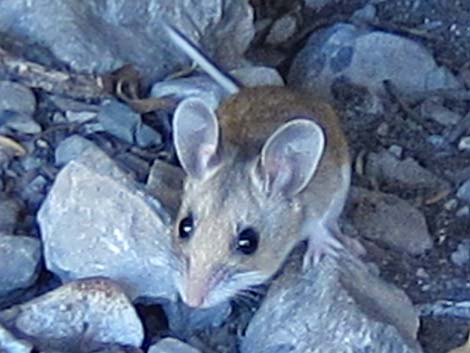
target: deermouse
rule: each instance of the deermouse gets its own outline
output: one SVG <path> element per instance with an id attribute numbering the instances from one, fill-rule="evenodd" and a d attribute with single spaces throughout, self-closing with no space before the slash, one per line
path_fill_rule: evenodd
<path id="1" fill-rule="evenodd" d="M 178 104 L 173 117 L 173 137 L 177 155 L 186 176 L 181 204 L 175 225 L 173 244 L 178 264 L 175 274 L 175 284 L 184 302 L 191 307 L 207 308 L 231 299 L 270 279 L 280 268 L 291 251 L 303 240 L 309 240 L 304 260 L 304 268 L 318 263 L 323 256 L 337 255 L 342 246 L 338 239 L 341 235 L 337 222 L 345 203 L 350 183 L 351 170 L 347 144 L 336 113 L 327 103 L 316 100 L 311 96 L 285 87 L 272 86 L 244 87 L 229 75 L 221 70 L 195 45 L 178 30 L 165 23 L 166 31 L 174 43 L 188 55 L 231 95 L 214 111 L 200 98 L 186 98 Z"/>

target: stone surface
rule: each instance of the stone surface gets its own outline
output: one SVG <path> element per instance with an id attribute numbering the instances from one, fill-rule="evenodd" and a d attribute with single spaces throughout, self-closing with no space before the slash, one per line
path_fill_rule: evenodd
<path id="1" fill-rule="evenodd" d="M 373 96 L 384 93 L 383 81 L 390 80 L 404 94 L 414 91 L 442 88 L 456 88 L 461 86 L 450 71 L 442 67 L 438 67 L 431 54 L 423 47 L 416 42 L 397 35 L 378 31 L 370 31 L 347 24 L 339 23 L 327 29 L 312 34 L 306 45 L 299 53 L 292 64 L 288 77 L 288 84 L 310 90 L 316 94 L 328 99 L 332 97 L 332 86 L 339 81 L 366 87 Z"/>
<path id="2" fill-rule="evenodd" d="M 456 124 L 462 119 L 461 115 L 443 106 L 441 102 L 437 102 L 431 99 L 427 100 L 420 106 L 421 114 L 424 118 L 429 118 L 437 122 L 442 125 L 447 126 L 451 126 Z"/>
<path id="3" fill-rule="evenodd" d="M 191 0 L 145 0 L 139 1 L 129 0 L 105 2 L 98 0 L 85 1 L 65 0 L 21 0 L 4 3 L 0 15 L 0 32 L 5 32 L 15 37 L 24 38 L 30 43 L 38 43 L 50 50 L 55 57 L 77 71 L 96 72 L 104 72 L 116 69 L 124 64 L 133 64 L 151 80 L 157 77 L 161 77 L 190 61 L 170 44 L 162 29 L 160 17 L 164 14 L 168 21 L 202 45 L 218 62 L 230 65 L 238 62 L 254 35 L 252 10 L 247 1 L 226 2 L 221 0 L 210 0 L 203 3 Z"/>
<path id="4" fill-rule="evenodd" d="M 406 252 L 413 255 L 422 254 L 432 247 L 432 242 L 424 216 L 421 212 L 413 207 L 407 202 L 392 194 L 388 194 L 376 192 L 361 188 L 352 188 L 350 195 L 350 209 L 349 214 L 351 222 L 358 231 L 364 237 L 382 242 L 397 250 Z"/>
<path id="5" fill-rule="evenodd" d="M 470 150 L 470 136 L 465 136 L 460 139 L 458 146 L 459 150 L 466 151 Z"/>
<path id="6" fill-rule="evenodd" d="M 92 278 L 69 283 L 28 302 L 0 312 L 0 322 L 9 329 L 16 332 L 19 337 L 29 339 L 37 347 L 42 350 L 51 351 L 55 350 L 67 352 L 89 352 L 107 344 L 117 344 L 138 347 L 142 344 L 144 336 L 143 328 L 139 318 L 133 306 L 120 287 L 108 279 Z"/>
<path id="7" fill-rule="evenodd" d="M 244 85 L 250 87 L 269 85 L 284 86 L 284 81 L 283 79 L 276 69 L 270 67 L 260 66 L 250 66 L 238 69 L 232 70 L 230 73 L 240 81 Z"/>
<path id="8" fill-rule="evenodd" d="M 98 115 L 98 120 L 105 131 L 117 137 L 130 144 L 135 144 L 141 147 L 147 147 L 160 144 L 162 140 L 160 134 L 155 131 L 148 126 L 142 123 L 141 116 L 135 112 L 128 106 L 119 102 L 112 100 L 104 103 Z"/>
<path id="9" fill-rule="evenodd" d="M 366 160 L 365 174 L 370 178 L 372 178 L 382 184 L 398 184 L 398 186 L 409 188 L 416 191 L 420 190 L 427 194 L 432 195 L 446 191 L 450 191 L 451 187 L 449 182 L 440 178 L 421 166 L 418 162 L 411 158 L 401 160 L 388 151 L 381 151 L 377 153 L 369 153 Z"/>
<path id="10" fill-rule="evenodd" d="M 292 36 L 293 36 L 297 28 L 297 20 L 295 16 L 291 15 L 285 15 L 280 18 L 274 22 L 266 38 L 266 44 L 277 45 L 281 44 L 285 42 Z"/>
<path id="11" fill-rule="evenodd" d="M 24 113 L 19 112 L 7 111 L 0 111 L 0 133 L 5 131 L 10 132 L 18 132 L 26 134 L 35 134 L 41 132 L 42 130 L 41 126 L 29 115 Z"/>
<path id="12" fill-rule="evenodd" d="M 30 343 L 25 340 L 20 340 L 15 337 L 7 330 L 0 324 L 0 352 L 5 353 L 30 353 L 33 347 L 31 343 Z"/>
<path id="13" fill-rule="evenodd" d="M 10 293 L 15 290 L 27 288 L 35 282 L 38 273 L 39 263 L 41 256 L 41 243 L 36 239 L 31 237 L 23 236 L 0 235 L 0 297 Z"/>
<path id="14" fill-rule="evenodd" d="M 36 108 L 36 100 L 34 95 L 30 89 L 20 84 L 15 82 L 5 81 L 0 81 L 0 111 L 9 111 L 21 113 L 28 115 L 33 114 Z M 0 12 L 0 17 L 2 16 Z"/>
<path id="15" fill-rule="evenodd" d="M 148 353 L 200 353 L 199 350 L 181 341 L 174 338 L 169 337 L 161 340 L 149 348 Z"/>
<path id="16" fill-rule="evenodd" d="M 382 281 L 356 259 L 343 258 L 337 266 L 333 265 L 331 259 L 326 258 L 316 267 L 302 273 L 300 269 L 301 257 L 300 254 L 290 261 L 280 276 L 273 283 L 261 307 L 256 313 L 249 325 L 241 345 L 241 353 L 266 352 L 317 353 L 339 353 L 362 352 L 375 353 L 422 352 L 415 338 L 419 323 L 419 319 L 408 297 L 400 290 Z"/>
<path id="17" fill-rule="evenodd" d="M 466 202 L 470 202 L 470 179 L 469 179 L 463 183 L 459 188 L 457 191 L 457 197 L 462 200 Z"/>
<path id="18" fill-rule="evenodd" d="M 466 239 L 459 244 L 456 251 L 451 254 L 451 258 L 452 262 L 458 266 L 464 266 L 470 262 L 470 240 Z"/>
<path id="19" fill-rule="evenodd" d="M 82 153 L 89 148 L 94 149 L 98 149 L 98 147 L 91 141 L 79 135 L 72 135 L 61 141 L 57 147 L 55 151 L 55 164 L 58 166 L 62 166 L 71 161 L 72 160 L 79 158 Z"/>
<path id="20" fill-rule="evenodd" d="M 175 216 L 179 208 L 182 194 L 185 174 L 182 169 L 158 159 L 154 161 L 149 174 L 146 185 L 148 191 L 153 195 Z"/>
<path id="21" fill-rule="evenodd" d="M 208 76 L 204 74 L 198 74 L 190 77 L 180 78 L 159 82 L 153 85 L 151 93 L 152 97 L 170 97 L 178 102 L 188 97 L 197 97 L 205 101 L 214 111 L 219 105 L 229 94 L 223 89 Z M 246 86 L 250 87 L 264 85 L 284 85 L 283 80 L 277 70 L 269 67 L 259 66 L 250 66 L 232 70 L 229 73 Z"/>
<path id="22" fill-rule="evenodd" d="M 6 233 L 10 233 L 14 232 L 17 223 L 19 218 L 22 207 L 21 203 L 17 200 L 9 197 L 3 193 L 0 193 L 0 232 Z"/>
<path id="23" fill-rule="evenodd" d="M 154 298 L 172 297 L 174 292 L 171 274 L 170 233 L 171 223 L 169 215 L 159 202 L 146 194 L 102 152 L 93 150 L 86 150 L 80 158 L 69 163 L 61 170 L 38 214 L 38 218 L 44 246 L 44 255 L 47 268 L 56 274 L 64 281 L 93 276 L 104 276 L 116 280 L 126 291 L 131 298 L 146 296 Z"/>

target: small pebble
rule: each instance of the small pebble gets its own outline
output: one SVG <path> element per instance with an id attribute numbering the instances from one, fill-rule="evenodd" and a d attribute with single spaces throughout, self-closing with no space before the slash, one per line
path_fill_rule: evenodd
<path id="1" fill-rule="evenodd" d="M 458 201 L 455 199 L 449 199 L 444 205 L 444 209 L 448 211 L 452 211 L 456 209 L 458 205 Z"/>
<path id="2" fill-rule="evenodd" d="M 81 123 L 85 123 L 95 118 L 96 118 L 97 114 L 96 112 L 85 112 L 87 111 L 82 112 L 68 111 L 65 114 L 65 118 L 68 122 Z"/>
<path id="3" fill-rule="evenodd" d="M 6 129 L 15 132 L 26 134 L 36 134 L 42 132 L 42 127 L 29 115 L 24 113 L 12 112 L 8 120 L 3 124 L 2 129 Z"/>
<path id="4" fill-rule="evenodd" d="M 429 276 L 427 272 L 422 268 L 420 266 L 416 272 L 416 276 L 420 278 L 428 278 Z"/>
<path id="5" fill-rule="evenodd" d="M 469 179 L 463 183 L 459 188 L 457 192 L 457 197 L 462 200 L 468 202 L 470 202 L 470 179 Z"/>
<path id="6" fill-rule="evenodd" d="M 403 149 L 401 146 L 397 145 L 391 145 L 388 150 L 389 150 L 390 154 L 391 153 L 396 157 L 400 159 L 402 157 Z"/>
<path id="7" fill-rule="evenodd" d="M 468 263 L 470 259 L 470 240 L 464 240 L 458 245 L 457 250 L 452 253 L 451 256 L 451 261 L 456 265 L 461 267 Z"/>
<path id="8" fill-rule="evenodd" d="M 98 148 L 93 142 L 79 135 L 73 135 L 68 137 L 60 142 L 55 151 L 55 162 L 56 166 L 62 166 L 74 159 L 79 157 L 84 151 L 90 148 Z"/>
<path id="9" fill-rule="evenodd" d="M 297 21 L 295 17 L 291 15 L 285 15 L 276 21 L 272 26 L 268 35 L 266 39 L 266 44 L 277 45 L 286 42 L 289 38 L 293 36 L 297 28 Z"/>
<path id="10" fill-rule="evenodd" d="M 7 197 L 6 195 L 0 194 L 0 232 L 9 233 L 13 232 L 18 221 L 22 207 L 20 202 L 14 199 Z"/>
<path id="11" fill-rule="evenodd" d="M 150 347 L 148 353 L 200 353 L 201 351 L 177 339 L 170 337 L 162 339 L 155 344 Z"/>
<path id="12" fill-rule="evenodd" d="M 24 236 L 0 235 L 0 296 L 5 295 L 15 290 L 29 287 L 36 280 L 39 263 L 41 256 L 41 244 L 36 238 Z"/>
<path id="13" fill-rule="evenodd" d="M 384 122 L 380 124 L 377 129 L 377 134 L 381 136 L 386 136 L 388 134 L 389 130 L 389 125 L 386 123 Z"/>
<path id="14" fill-rule="evenodd" d="M 467 151 L 470 150 L 470 136 L 465 136 L 464 138 L 463 136 L 459 142 L 458 146 L 459 150 L 463 151 Z"/>
<path id="15" fill-rule="evenodd" d="M 34 95 L 30 89 L 20 84 L 15 82 L 5 81 L 0 81 L 0 111 L 9 111 L 21 113 L 28 115 L 33 114 L 36 108 L 36 100 Z"/>
<path id="16" fill-rule="evenodd" d="M 461 119 L 460 114 L 454 112 L 447 108 L 443 106 L 441 102 L 437 102 L 433 99 L 429 99 L 424 102 L 421 106 L 421 115 L 426 118 L 429 118 L 444 126 L 451 126 L 457 124 Z"/>
<path id="17" fill-rule="evenodd" d="M 470 215 L 470 210 L 469 206 L 465 206 L 461 208 L 456 212 L 456 216 L 459 217 L 466 217 Z"/>
<path id="18" fill-rule="evenodd" d="M 367 5 L 353 13 L 352 18 L 355 19 L 365 21 L 372 21 L 375 19 L 377 11 L 375 6 L 372 4 L 367 4 Z"/>

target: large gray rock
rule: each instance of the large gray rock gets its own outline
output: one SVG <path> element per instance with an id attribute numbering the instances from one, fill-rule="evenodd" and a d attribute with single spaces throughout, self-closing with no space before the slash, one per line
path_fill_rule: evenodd
<path id="1" fill-rule="evenodd" d="M 141 0 L 106 1 L 96 0 L 86 1 L 64 0 L 17 0 L 3 3 L 0 15 L 0 32 L 6 32 L 14 37 L 26 38 L 27 42 L 40 44 L 49 49 L 57 58 L 71 66 L 74 70 L 100 73 L 117 68 L 126 63 L 132 63 L 152 77 L 161 77 L 174 70 L 183 63 L 188 63 L 187 58 L 174 48 L 163 31 L 160 19 L 163 15 L 173 24 L 207 49 L 220 63 L 229 64 L 237 63 L 253 37 L 252 10 L 247 0 L 230 2 L 219 0 L 211 0 L 202 2 L 191 0 Z"/>
<path id="2" fill-rule="evenodd" d="M 93 276 L 104 276 L 116 280 L 126 291 L 131 298 L 146 296 L 154 298 L 170 297 L 174 294 L 173 283 L 171 279 L 172 265 L 170 247 L 170 217 L 160 203 L 139 189 L 134 182 L 123 173 L 105 153 L 94 149 L 84 151 L 79 159 L 70 162 L 60 172 L 38 214 L 38 220 L 43 238 L 46 267 L 66 281 Z"/>
<path id="3" fill-rule="evenodd" d="M 385 32 L 360 29 L 352 25 L 340 23 L 311 35 L 306 45 L 296 57 L 289 73 L 288 81 L 290 85 L 308 89 L 325 98 L 331 98 L 333 84 L 340 81 L 366 87 L 374 95 L 384 93 L 383 81 L 388 80 L 394 83 L 399 90 L 404 93 L 429 89 L 446 88 L 456 88 L 460 85 L 448 69 L 438 66 L 432 56 L 424 47 L 409 39 Z"/>
<path id="4" fill-rule="evenodd" d="M 349 213 L 349 217 L 352 223 L 362 236 L 374 240 L 384 243 L 396 250 L 402 251 L 414 255 L 422 254 L 431 248 L 433 244 L 429 233 L 424 215 L 417 209 L 395 195 L 372 191 L 362 188 L 355 187 L 351 189 L 350 198 L 350 203 L 351 209 Z"/>
<path id="5" fill-rule="evenodd" d="M 143 327 L 137 314 L 131 303 L 120 288 L 111 280 L 95 278 L 72 282 L 45 294 L 31 301 L 0 312 L 0 322 L 11 331 L 21 338 L 26 338 L 33 343 L 37 348 L 48 351 L 57 350 L 65 352 L 89 352 L 107 344 L 117 344 L 138 347 L 142 344 L 144 336 Z"/>
<path id="6" fill-rule="evenodd" d="M 20 236 L 0 235 L 0 297 L 9 293 L 15 290 L 26 288 L 33 284 L 37 277 L 37 273 L 41 256 L 41 245 L 38 239 L 25 236 Z"/>
<path id="7" fill-rule="evenodd" d="M 421 353 L 416 337 L 419 321 L 411 302 L 402 291 L 384 282 L 367 270 L 364 264 L 355 259 L 342 259 L 338 266 L 334 266 L 328 257 L 317 266 L 302 274 L 300 268 L 301 256 L 295 256 L 269 290 L 264 302 L 249 325 L 241 346 L 241 353 L 344 353 L 357 352 L 380 353 Z"/>

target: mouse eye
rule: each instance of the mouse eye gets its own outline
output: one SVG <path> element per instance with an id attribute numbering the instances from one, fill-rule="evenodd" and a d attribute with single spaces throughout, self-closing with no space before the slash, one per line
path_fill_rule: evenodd
<path id="1" fill-rule="evenodd" d="M 251 228 L 246 228 L 241 231 L 238 235 L 236 242 L 236 250 L 246 255 L 250 255 L 254 253 L 258 249 L 259 237 L 258 232 Z"/>
<path id="2" fill-rule="evenodd" d="M 193 217 L 191 214 L 181 220 L 179 224 L 178 229 L 179 236 L 181 239 L 185 239 L 189 238 L 192 234 L 194 226 Z"/>

